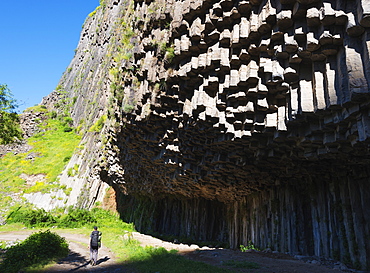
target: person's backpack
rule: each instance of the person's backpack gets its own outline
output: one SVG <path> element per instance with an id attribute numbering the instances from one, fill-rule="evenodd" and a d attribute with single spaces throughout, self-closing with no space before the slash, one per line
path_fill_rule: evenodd
<path id="1" fill-rule="evenodd" d="M 94 230 L 91 235 L 91 246 L 96 247 L 100 247 L 101 245 L 101 235 L 102 233 L 100 231 Z"/>

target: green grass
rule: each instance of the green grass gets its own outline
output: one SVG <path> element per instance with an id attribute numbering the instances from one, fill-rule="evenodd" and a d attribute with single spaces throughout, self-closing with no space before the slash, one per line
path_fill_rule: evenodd
<path id="1" fill-rule="evenodd" d="M 33 147 L 30 152 L 17 154 L 9 153 L 0 158 L 0 208 L 8 206 L 12 199 L 6 195 L 10 193 L 20 193 L 24 191 L 33 192 L 40 191 L 45 192 L 58 186 L 57 182 L 57 177 L 62 171 L 67 163 L 66 158 L 70 158 L 80 141 L 80 137 L 73 132 L 65 132 L 63 123 L 58 120 L 49 119 L 43 126 L 44 132 L 38 134 L 28 139 L 28 144 Z M 28 175 L 45 174 L 46 182 L 40 181 L 31 188 L 27 189 L 24 180 L 19 177 L 23 173 Z M 38 156 L 31 160 L 26 159 L 27 155 L 32 152 Z"/>

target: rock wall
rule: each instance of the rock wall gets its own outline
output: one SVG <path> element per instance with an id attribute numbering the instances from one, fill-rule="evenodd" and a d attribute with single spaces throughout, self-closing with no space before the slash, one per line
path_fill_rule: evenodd
<path id="1" fill-rule="evenodd" d="M 108 117 L 102 131 L 85 134 L 85 142 L 90 143 L 79 158 L 85 162 L 86 177 L 82 179 L 92 191 L 85 191 L 83 205 L 90 207 L 103 181 L 113 186 L 117 195 L 118 209 L 126 220 L 132 220 L 140 230 L 166 233 L 201 240 L 227 242 L 232 248 L 252 241 L 256 246 L 291 253 L 336 258 L 360 269 L 370 268 L 370 216 L 366 209 L 370 203 L 369 181 L 369 82 L 370 78 L 369 55 L 369 1 L 344 1 L 286 0 L 216 1 L 122 1 L 105 1 L 86 21 L 75 57 L 62 79 L 58 90 L 43 102 L 60 112 L 60 101 L 68 102 L 74 122 L 87 130 L 104 116 Z"/>

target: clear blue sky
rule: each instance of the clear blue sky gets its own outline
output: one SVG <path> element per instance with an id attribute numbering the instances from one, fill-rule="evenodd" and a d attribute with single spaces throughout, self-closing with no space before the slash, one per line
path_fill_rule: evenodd
<path id="1" fill-rule="evenodd" d="M 99 4 L 99 0 L 39 0 L 35 1 L 23 0 L 14 0 L 10 1 L 2 1 L 1 5 L 0 28 L 0 84 L 7 84 L 13 95 L 20 105 L 18 112 L 40 103 L 43 97 L 52 92 L 56 87 L 60 78 L 74 56 L 74 50 L 77 46 L 82 26 L 86 18 Z"/>

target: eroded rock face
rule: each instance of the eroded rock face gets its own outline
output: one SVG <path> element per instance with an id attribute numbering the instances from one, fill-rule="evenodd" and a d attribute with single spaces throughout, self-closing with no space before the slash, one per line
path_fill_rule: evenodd
<path id="1" fill-rule="evenodd" d="M 76 124 L 87 122 L 87 128 L 105 113 L 109 118 L 100 134 L 85 135 L 90 142 L 88 151 L 81 156 L 85 162 L 94 156 L 94 163 L 84 163 L 87 171 L 90 167 L 96 190 L 100 179 L 114 186 L 117 193 L 118 207 L 127 218 L 143 229 L 190 237 L 196 240 L 225 240 L 234 248 L 251 240 L 261 248 L 269 247 L 278 251 L 332 257 L 365 268 L 369 265 L 370 216 L 366 208 L 370 204 L 369 180 L 369 58 L 369 1 L 277 1 L 161 1 L 108 1 L 86 23 L 76 55 L 60 83 L 69 98 L 75 101 L 71 111 Z M 50 108 L 55 106 L 54 100 L 46 100 Z M 131 211 L 129 207 L 142 210 L 141 214 Z"/>
<path id="2" fill-rule="evenodd" d="M 123 114 L 125 129 L 120 131 L 116 142 L 120 149 L 119 160 L 125 171 L 125 183 L 129 190 L 154 196 L 172 194 L 230 202 L 272 185 L 304 179 L 307 175 L 306 165 L 317 165 L 317 172 L 324 174 L 331 171 L 322 166 L 328 164 L 333 171 L 336 166 L 350 170 L 353 165 L 366 167 L 370 160 L 367 153 L 368 129 L 368 101 L 369 97 L 367 60 L 368 54 L 366 26 L 361 25 L 360 4 L 345 1 L 304 3 L 296 2 L 283 3 L 279 1 L 203 2 L 190 3 L 177 1 L 168 16 L 172 17 L 169 43 L 173 43 L 175 56 L 170 66 L 163 64 L 157 48 L 145 46 L 161 28 L 152 24 L 152 30 L 143 33 L 137 40 L 139 46 L 143 44 L 141 51 L 135 54 L 135 62 L 144 64 L 136 68 L 136 75 L 140 80 L 134 96 L 137 103 L 133 112 Z M 136 14 L 145 11 L 150 5 L 140 2 L 135 2 Z M 172 69 L 161 75 L 161 66 Z M 154 83 L 164 83 L 156 91 Z M 356 158 L 361 157 L 360 163 Z"/>
<path id="3" fill-rule="evenodd" d="M 25 140 L 26 139 L 42 131 L 38 126 L 40 124 L 46 119 L 45 113 L 40 112 L 38 113 L 29 112 L 25 112 L 19 115 L 20 126 L 23 133 L 23 139 L 17 140 L 13 143 L 4 145 L 0 145 L 0 157 L 6 153 L 11 152 L 15 154 L 28 152 L 32 147 L 27 144 Z M 31 159 L 37 155 L 32 153 L 25 159 Z"/>

